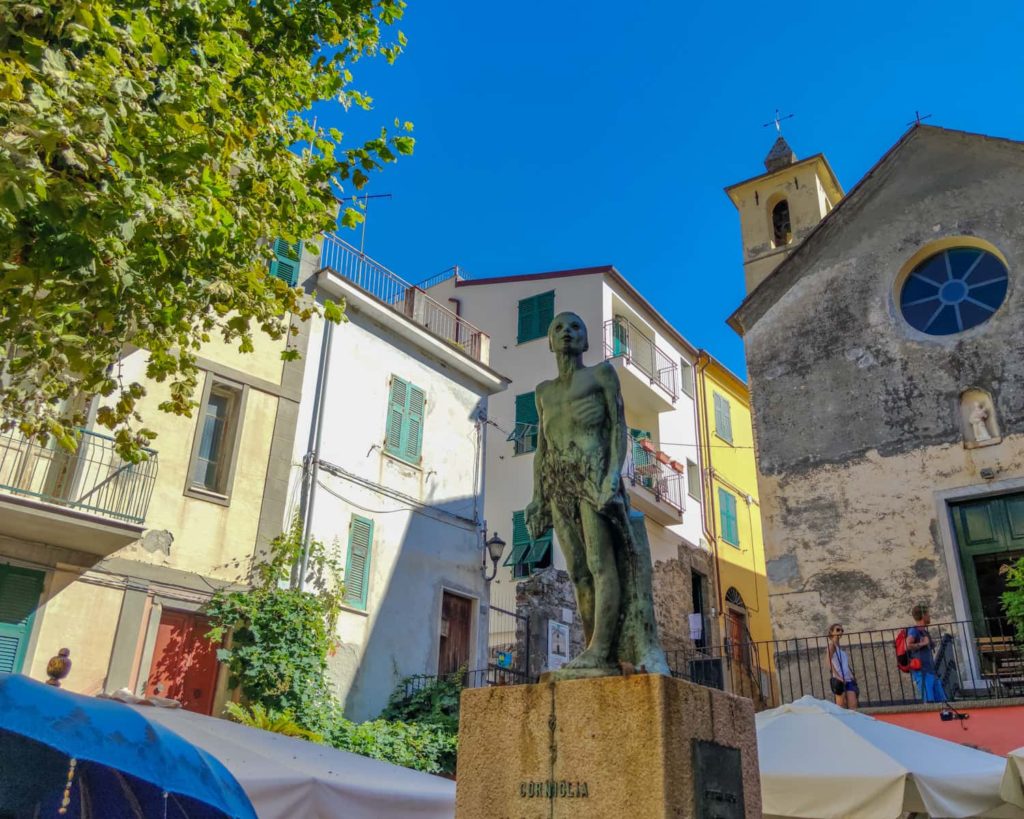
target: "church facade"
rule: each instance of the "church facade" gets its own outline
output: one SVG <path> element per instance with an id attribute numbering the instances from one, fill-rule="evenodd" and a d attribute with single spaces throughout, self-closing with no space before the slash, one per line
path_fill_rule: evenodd
<path id="1" fill-rule="evenodd" d="M 980 636 L 1006 627 L 999 600 L 1004 580 L 999 568 L 1024 554 L 1024 222 L 1020 217 L 1024 186 L 1024 144 L 917 124 L 845 196 L 823 156 L 798 161 L 781 136 L 766 161 L 767 173 L 726 189 L 740 213 L 748 293 L 729 322 L 744 338 L 753 404 L 768 582 L 776 638 L 825 634 L 829 622 L 845 622 L 847 632 L 909 625 L 912 605 L 928 603 L 935 623 L 960 621 Z"/>

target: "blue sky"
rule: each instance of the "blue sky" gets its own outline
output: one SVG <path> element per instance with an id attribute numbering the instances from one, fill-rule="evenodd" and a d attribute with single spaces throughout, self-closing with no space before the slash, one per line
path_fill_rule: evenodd
<path id="1" fill-rule="evenodd" d="M 374 177 L 366 192 L 393 194 L 390 200 L 370 201 L 365 251 L 408 280 L 418 281 L 457 263 L 475 277 L 519 274 L 611 263 L 692 342 L 709 350 L 740 374 L 745 373 L 741 339 L 723 323 L 744 297 L 738 218 L 722 188 L 759 173 L 776 133 L 763 125 L 777 108 L 797 116 L 784 123 L 784 133 L 799 157 L 824 151 L 846 190 L 902 135 L 917 109 L 933 124 L 1024 140 L 1024 62 L 1018 40 L 1024 28 L 1024 3 L 998 0 L 984 4 L 911 1 L 862 4 L 713 2 L 494 3 L 411 0 L 401 27 L 409 39 L 408 49 L 394 66 L 371 60 L 355 66 L 356 86 L 373 95 L 376 109 L 370 114 L 319 108 L 319 123 L 339 126 L 349 140 L 360 140 L 396 117 L 415 122 L 416 154 Z"/>

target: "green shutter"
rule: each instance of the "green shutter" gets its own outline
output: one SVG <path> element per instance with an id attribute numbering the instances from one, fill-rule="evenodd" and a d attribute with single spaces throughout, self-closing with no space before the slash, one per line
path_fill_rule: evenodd
<path id="1" fill-rule="evenodd" d="M 523 343 L 546 335 L 550 324 L 554 316 L 554 290 L 518 301 L 518 322 L 517 343 Z"/>
<path id="2" fill-rule="evenodd" d="M 536 329 L 537 323 L 537 303 L 535 297 L 532 297 L 518 301 L 518 324 L 517 343 L 523 343 L 537 337 Z"/>
<path id="3" fill-rule="evenodd" d="M 539 417 L 537 409 L 535 393 L 531 392 L 516 396 L 515 405 L 515 429 L 511 437 L 515 442 L 515 451 L 517 455 L 534 451 L 537 447 Z"/>
<path id="4" fill-rule="evenodd" d="M 397 376 L 392 376 L 387 415 L 385 438 L 385 451 L 403 460 L 413 463 L 418 463 L 421 457 L 425 403 L 425 394 L 423 390 Z"/>
<path id="5" fill-rule="evenodd" d="M 512 548 L 508 557 L 502 565 L 509 566 L 514 566 L 522 562 L 531 544 L 530 538 L 526 524 L 524 511 L 514 511 L 513 515 L 512 536 Z"/>
<path id="6" fill-rule="evenodd" d="M 714 402 L 715 424 L 715 431 L 718 436 L 727 442 L 731 444 L 733 440 L 731 425 L 731 409 L 728 400 L 717 392 L 713 394 Z"/>
<path id="7" fill-rule="evenodd" d="M 405 417 L 406 428 L 404 438 L 404 456 L 408 461 L 418 462 L 421 456 L 424 409 L 425 409 L 425 396 L 424 391 L 410 384 L 408 392 L 408 400 Z"/>
<path id="8" fill-rule="evenodd" d="M 553 539 L 550 529 L 546 534 L 532 543 L 531 547 L 522 560 L 522 562 L 531 566 L 542 561 L 551 547 Z"/>
<path id="9" fill-rule="evenodd" d="M 396 376 L 392 376 L 388 407 L 385 441 L 385 450 L 392 455 L 403 457 L 402 437 L 405 426 L 405 416 L 409 390 L 409 385 L 402 379 Z"/>
<path id="10" fill-rule="evenodd" d="M 44 574 L 40 572 L 7 565 L 0 565 L 0 672 L 20 673 L 22 668 L 36 610 L 42 590 Z"/>
<path id="11" fill-rule="evenodd" d="M 353 515 L 350 525 L 347 562 L 344 577 L 344 600 L 348 605 L 361 609 L 366 609 L 374 522 L 369 519 Z"/>
<path id="12" fill-rule="evenodd" d="M 521 565 L 531 566 L 539 562 L 545 557 L 553 542 L 553 534 L 551 529 L 535 541 L 531 540 L 525 519 L 525 511 L 515 511 L 513 515 L 513 548 L 504 563 L 505 566 L 515 567 Z"/>
<path id="13" fill-rule="evenodd" d="M 734 546 L 739 546 L 739 541 L 737 515 L 737 501 L 735 496 L 720 487 L 718 491 L 720 510 L 720 526 L 722 539 Z"/>
<path id="14" fill-rule="evenodd" d="M 549 327 L 554 317 L 554 291 L 550 291 L 536 297 L 538 301 L 538 319 L 537 333 L 538 337 L 543 337 L 547 335 Z"/>
<path id="15" fill-rule="evenodd" d="M 301 256 L 302 243 L 290 243 L 279 237 L 274 243 L 274 251 L 275 257 L 270 266 L 270 275 L 280 279 L 292 287 L 297 286 Z"/>

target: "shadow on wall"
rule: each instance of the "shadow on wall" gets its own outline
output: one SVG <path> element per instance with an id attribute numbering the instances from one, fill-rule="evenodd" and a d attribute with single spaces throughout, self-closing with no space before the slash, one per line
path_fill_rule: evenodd
<path id="1" fill-rule="evenodd" d="M 365 615 L 351 611 L 341 612 L 338 631 L 351 633 L 351 625 L 365 618 L 365 636 L 360 644 L 344 641 L 331 662 L 332 675 L 343 693 L 350 678 L 344 700 L 346 717 L 358 721 L 375 718 L 386 705 L 390 695 L 403 677 L 421 674 L 438 674 L 443 647 L 449 660 L 464 657 L 467 665 L 486 663 L 486 627 L 480 622 L 481 602 L 486 602 L 486 586 L 481 572 L 482 540 L 476 526 L 467 522 L 464 526 L 442 515 L 410 511 L 406 528 L 397 545 L 375 540 L 371 560 L 377 560 L 376 569 L 371 568 Z M 380 567 L 380 560 L 392 560 L 391 567 Z M 461 499 L 462 504 L 473 502 L 471 497 Z"/>

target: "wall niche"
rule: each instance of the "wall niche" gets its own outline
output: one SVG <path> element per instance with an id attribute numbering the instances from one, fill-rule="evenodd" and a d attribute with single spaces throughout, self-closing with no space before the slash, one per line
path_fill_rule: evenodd
<path id="1" fill-rule="evenodd" d="M 989 392 L 980 388 L 969 388 L 961 393 L 959 409 L 964 445 L 968 449 L 994 445 L 1001 442 L 1002 436 L 994 402 Z"/>

